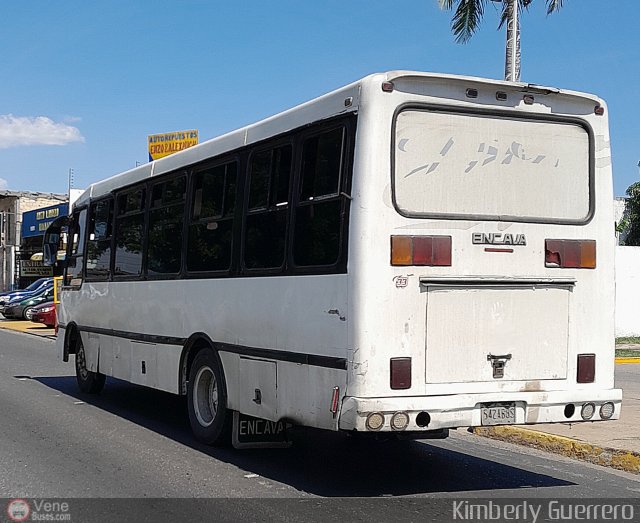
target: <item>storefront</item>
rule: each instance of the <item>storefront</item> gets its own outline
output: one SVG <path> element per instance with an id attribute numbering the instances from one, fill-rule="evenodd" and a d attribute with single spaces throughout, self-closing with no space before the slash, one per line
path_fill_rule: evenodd
<path id="1" fill-rule="evenodd" d="M 42 243 L 44 234 L 49 225 L 57 218 L 68 214 L 68 206 L 67 202 L 22 213 L 22 234 L 20 250 L 19 269 L 19 286 L 22 288 L 39 278 L 53 275 L 51 267 L 44 266 L 42 259 Z"/>

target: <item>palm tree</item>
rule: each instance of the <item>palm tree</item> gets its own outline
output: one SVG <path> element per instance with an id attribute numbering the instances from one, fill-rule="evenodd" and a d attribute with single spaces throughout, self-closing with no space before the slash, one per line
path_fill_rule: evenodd
<path id="1" fill-rule="evenodd" d="M 520 81 L 520 35 L 519 14 L 523 9 L 527 9 L 534 0 L 490 0 L 501 4 L 502 10 L 499 28 L 506 24 L 507 28 L 507 39 L 505 63 L 505 79 L 509 81 Z M 484 14 L 484 10 L 487 0 L 438 0 L 442 9 L 452 10 L 454 5 L 457 4 L 452 23 L 452 29 L 458 43 L 466 43 L 476 31 Z M 558 11 L 562 6 L 564 0 L 546 0 L 548 14 Z M 518 7 L 516 10 L 516 2 Z"/>

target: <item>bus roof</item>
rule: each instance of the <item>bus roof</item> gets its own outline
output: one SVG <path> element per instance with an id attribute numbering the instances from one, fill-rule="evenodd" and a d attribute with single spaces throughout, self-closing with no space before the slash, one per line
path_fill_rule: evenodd
<path id="1" fill-rule="evenodd" d="M 89 200 L 103 196 L 116 189 L 130 185 L 147 178 L 162 175 L 207 159 L 260 141 L 305 125 L 304 124 L 359 110 L 361 87 L 366 83 L 380 83 L 386 81 L 418 79 L 427 79 L 498 86 L 521 87 L 522 91 L 529 91 L 560 94 L 578 97 L 599 103 L 603 102 L 593 95 L 524 83 L 516 83 L 486 78 L 435 73 L 399 70 L 372 74 L 348 85 L 250 125 L 238 129 L 214 138 L 187 149 L 118 174 L 90 185 L 75 202 L 75 207 L 87 204 Z M 350 103 L 345 102 L 351 97 Z"/>

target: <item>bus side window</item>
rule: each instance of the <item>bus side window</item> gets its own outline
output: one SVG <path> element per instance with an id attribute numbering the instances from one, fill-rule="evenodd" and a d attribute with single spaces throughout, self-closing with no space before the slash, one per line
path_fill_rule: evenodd
<path id="1" fill-rule="evenodd" d="M 295 214 L 295 224 L 293 257 L 296 266 L 324 266 L 336 264 L 340 256 L 341 233 L 341 220 L 343 201 L 340 192 L 345 130 L 342 126 L 308 138 L 304 141 L 302 151 L 302 169 L 300 183 L 299 199 Z"/>
<path id="2" fill-rule="evenodd" d="M 182 175 L 176 178 L 153 185 L 151 191 L 151 199 L 149 215 L 147 258 L 147 275 L 178 274 L 181 269 L 182 241 L 182 231 L 186 191 L 186 176 Z"/>
<path id="3" fill-rule="evenodd" d="M 276 269 L 284 266 L 290 177 L 292 170 L 292 145 L 285 145 L 280 147 L 254 153 L 251 157 L 249 168 L 249 199 L 245 227 L 244 265 L 248 269 Z"/>
<path id="4" fill-rule="evenodd" d="M 108 281 L 110 274 L 111 242 L 112 232 L 113 204 L 113 199 L 109 198 L 92 204 L 90 207 L 87 245 L 86 254 L 86 276 L 88 280 L 99 281 Z"/>
<path id="5" fill-rule="evenodd" d="M 187 256 L 187 271 L 192 272 L 225 271 L 229 270 L 231 263 L 233 232 L 233 222 L 236 198 L 237 175 L 238 171 L 237 162 L 233 161 L 202 170 L 194 174 L 188 237 Z"/>
<path id="6" fill-rule="evenodd" d="M 87 212 L 87 208 L 73 214 L 72 223 L 70 229 L 69 254 L 65 282 L 66 286 L 80 286 L 82 283 L 83 273 L 84 248 Z"/>
<path id="7" fill-rule="evenodd" d="M 113 272 L 113 276 L 141 276 L 142 266 L 142 253 L 145 213 L 145 201 L 146 191 L 144 187 L 139 187 L 118 195 L 115 224 L 115 262 Z"/>

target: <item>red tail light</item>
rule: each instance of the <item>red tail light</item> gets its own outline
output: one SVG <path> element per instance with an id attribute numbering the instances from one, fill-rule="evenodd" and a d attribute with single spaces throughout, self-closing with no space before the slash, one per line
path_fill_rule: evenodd
<path id="1" fill-rule="evenodd" d="M 451 266 L 451 236 L 391 236 L 391 265 L 396 266 Z"/>
<path id="2" fill-rule="evenodd" d="M 577 383 L 590 383 L 594 382 L 595 378 L 595 354 L 579 354 L 577 364 Z"/>
<path id="3" fill-rule="evenodd" d="M 596 266 L 596 241 L 592 240 L 555 240 L 547 239 L 545 242 L 545 264 L 547 267 L 570 268 L 581 268 L 594 269 Z"/>
<path id="4" fill-rule="evenodd" d="M 334 415 L 336 414 L 338 409 L 339 393 L 339 387 L 335 386 L 333 389 L 331 402 L 330 413 L 331 411 Z"/>
<path id="5" fill-rule="evenodd" d="M 395 390 L 408 389 L 411 387 L 411 358 L 409 357 L 390 358 L 390 387 Z"/>

